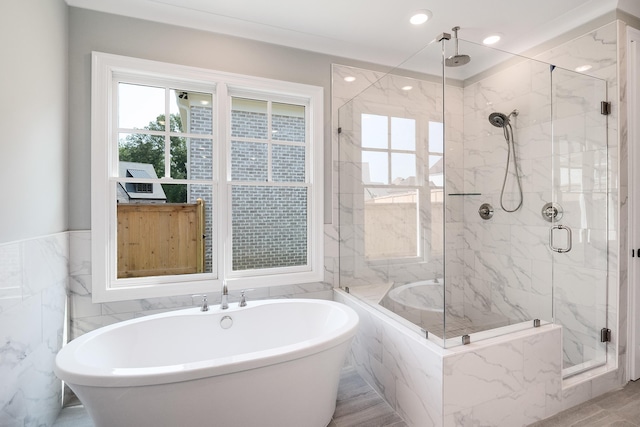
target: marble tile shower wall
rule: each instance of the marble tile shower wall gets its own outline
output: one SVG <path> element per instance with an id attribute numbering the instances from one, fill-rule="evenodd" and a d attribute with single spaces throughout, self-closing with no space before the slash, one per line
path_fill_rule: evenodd
<path id="1" fill-rule="evenodd" d="M 609 117 L 609 137 L 605 130 L 605 118 L 600 114 L 599 104 L 616 85 L 616 24 L 612 23 L 540 58 L 558 66 L 575 68 L 577 64 L 598 63 L 597 69 L 592 70 L 597 79 L 557 68 L 552 72 L 546 63 L 526 61 L 465 88 L 464 153 L 465 193 L 482 193 L 481 200 L 465 199 L 464 219 L 465 265 L 463 289 L 466 307 L 473 313 L 496 312 L 516 322 L 536 318 L 553 320 L 551 298 L 554 298 L 556 321 L 563 325 L 565 367 L 570 367 L 594 359 L 599 348 L 598 331 L 606 325 L 607 274 L 613 274 L 611 284 L 615 288 L 616 264 L 610 266 L 607 256 L 608 234 L 615 241 L 617 210 L 617 122 L 615 113 Z M 491 126 L 486 119 L 491 112 L 498 111 L 507 114 L 516 108 L 520 114 L 513 120 L 517 154 L 520 163 L 524 196 L 523 207 L 515 213 L 506 213 L 499 208 L 507 151 L 502 129 Z M 573 229 L 573 248 L 568 254 L 554 255 L 548 250 L 549 225 L 540 214 L 542 206 L 552 200 L 565 208 L 561 223 Z M 479 203 L 490 202 L 496 209 L 494 217 L 487 222 L 476 214 Z M 505 205 L 509 208 L 517 205 L 517 188 L 512 185 L 506 189 Z M 610 250 L 617 253 L 615 245 Z"/>
<path id="2" fill-rule="evenodd" d="M 565 363 L 570 366 L 592 359 L 600 343 L 592 338 L 605 324 L 614 325 L 616 317 L 615 307 L 609 307 L 609 320 L 605 302 L 617 300 L 617 232 L 618 202 L 617 105 L 608 120 L 609 136 L 602 132 L 603 119 L 597 108 L 601 96 L 617 94 L 617 26 L 615 22 L 548 52 L 538 58 L 569 69 L 586 62 L 598 64 L 590 73 L 602 81 L 559 69 L 554 70 L 554 120 L 551 124 L 551 73 L 547 62 L 528 61 L 463 88 L 448 87 L 445 105 L 447 112 L 447 193 L 482 193 L 478 196 L 446 197 L 447 308 L 453 314 L 480 321 L 488 313 L 498 313 L 516 322 L 534 318 L 552 320 L 552 278 L 556 284 L 556 315 L 565 328 Z M 440 119 L 440 88 L 437 82 L 418 82 L 398 76 L 387 76 L 376 82 L 384 74 L 334 65 L 334 119 L 342 127 L 339 148 L 333 147 L 340 160 L 334 164 L 334 174 L 341 172 L 334 191 L 340 217 L 340 277 L 342 285 L 353 286 L 392 282 L 407 282 L 431 277 L 442 271 L 441 258 L 433 257 L 426 263 L 403 264 L 401 269 L 392 263 L 368 263 L 364 255 L 363 233 L 364 215 L 361 157 L 359 148 L 360 113 L 373 111 L 381 105 L 390 106 L 435 120 Z M 495 111 L 507 113 L 517 108 L 520 113 L 514 121 L 524 192 L 524 208 L 510 215 L 500 210 L 500 194 L 507 152 L 502 130 L 490 125 L 486 117 Z M 553 199 L 565 208 L 565 223 L 574 230 L 573 251 L 553 259 L 548 247 L 549 225 L 540 215 L 542 206 Z M 495 217 L 489 221 L 480 220 L 477 210 L 482 202 L 491 202 L 496 209 Z M 514 206 L 517 196 L 513 184 L 506 189 L 505 205 Z M 398 89 L 409 82 L 419 90 L 407 93 Z M 615 360 L 616 345 L 610 345 L 610 360 Z M 570 184 L 562 172 L 573 169 Z M 353 83 L 344 83 L 346 75 L 357 77 Z M 604 286 L 607 276 L 610 284 L 608 296 Z M 552 194 L 552 185 L 563 190 Z M 555 160 L 552 164 L 552 137 Z"/>
<path id="3" fill-rule="evenodd" d="M 473 319 L 490 312 L 499 313 L 516 322 L 536 318 L 550 320 L 551 294 L 550 255 L 542 236 L 548 236 L 548 228 L 538 213 L 543 204 L 551 199 L 550 164 L 549 112 L 542 108 L 549 105 L 549 94 L 535 78 L 539 67 L 549 67 L 527 61 L 466 87 L 464 97 L 464 192 L 482 194 L 464 198 L 464 282 L 451 285 L 461 285 L 464 296 L 466 317 Z M 523 207 L 514 213 L 507 213 L 501 210 L 500 195 L 508 152 L 502 128 L 493 127 L 486 118 L 495 111 L 507 114 L 517 108 L 520 113 L 512 122 L 515 130 L 517 153 L 522 175 Z M 518 205 L 518 189 L 512 179 L 505 191 L 504 205 L 511 209 Z M 484 220 L 476 213 L 481 203 L 490 203 L 494 208 L 494 216 L 489 220 Z M 542 276 L 537 282 L 532 281 L 533 271 Z"/>
<path id="4" fill-rule="evenodd" d="M 8 243 L 0 245 L 0 379 L 0 425 L 8 427 L 52 425 L 60 409 L 62 394 L 61 382 L 53 375 L 54 358 L 63 344 L 63 331 L 68 272 L 69 239 L 67 232 L 27 240 Z"/>
<path id="5" fill-rule="evenodd" d="M 172 297 L 164 297 L 94 304 L 92 300 L 91 249 L 91 231 L 76 231 L 70 233 L 70 260 L 69 293 L 69 318 L 70 322 L 69 339 L 75 338 L 100 327 L 142 316 L 183 308 L 194 307 L 194 302 L 190 294 Z M 296 285 L 278 286 L 255 289 L 247 294 L 247 299 L 286 298 L 309 298 L 332 299 L 333 285 L 328 282 Z M 216 304 L 220 297 L 213 294 L 208 298 L 212 304 Z M 234 303 L 239 299 L 239 295 L 230 294 L 229 300 Z M 332 275 L 327 275 L 330 281 Z"/>
<path id="6" fill-rule="evenodd" d="M 560 327 L 553 325 L 517 332 L 500 338 L 451 349 L 444 349 L 422 338 L 348 294 L 338 291 L 335 299 L 348 305 L 358 312 L 361 323 L 350 350 L 349 359 L 364 379 L 371 384 L 402 417 L 409 426 L 431 427 L 472 425 L 523 426 L 557 413 L 562 407 Z"/>
<path id="7" fill-rule="evenodd" d="M 492 110 L 509 112 L 517 107 L 521 114 L 514 120 L 518 157 L 522 170 L 524 206 L 516 212 L 508 213 L 500 209 L 500 192 L 508 150 L 501 129 L 495 128 L 485 133 L 477 133 L 467 123 L 475 124 L 478 120 L 465 120 L 465 170 L 467 191 L 482 193 L 482 201 L 491 203 L 497 208 L 494 217 L 487 222 L 479 218 L 472 200 L 466 200 L 464 238 L 468 251 L 465 255 L 465 290 L 469 304 L 479 311 L 497 312 L 514 321 L 523 321 L 534 318 L 550 321 L 553 317 L 551 310 L 552 283 L 556 283 L 556 314 L 561 319 L 563 310 L 577 310 L 575 318 L 589 319 L 589 323 L 578 326 L 561 320 L 566 327 L 565 333 L 576 338 L 566 347 L 567 363 L 578 364 L 586 350 L 587 336 L 595 336 L 606 321 L 602 318 L 600 327 L 595 322 L 596 298 L 600 289 L 602 300 L 606 300 L 605 289 L 607 265 L 606 250 L 606 139 L 604 128 L 588 130 L 584 123 L 599 122 L 598 102 L 585 102 L 579 93 L 567 88 L 574 79 L 558 82 L 559 70 L 554 71 L 554 85 L 558 92 L 573 94 L 573 98 L 591 107 L 592 112 L 573 111 L 560 99 L 553 105 L 556 112 L 553 125 L 550 120 L 549 69 L 547 65 L 528 62 L 492 77 L 465 89 L 466 115 L 485 119 Z M 574 234 L 572 251 L 564 255 L 554 255 L 548 250 L 549 224 L 539 215 L 543 205 L 551 200 L 558 203 L 565 209 L 562 224 L 570 226 Z M 506 188 L 504 204 L 508 207 L 517 205 L 517 188 Z M 600 137 L 599 141 L 589 141 L 588 135 Z M 552 187 L 564 189 L 560 192 L 552 192 Z M 576 298 L 576 288 L 583 299 Z M 576 144 L 570 150 L 565 144 Z M 492 128 L 486 121 L 485 128 Z M 556 156 L 552 161 L 552 150 Z"/>
<path id="8" fill-rule="evenodd" d="M 590 64 L 594 67 L 587 73 L 605 81 L 608 100 L 612 102 L 612 112 L 606 119 L 608 132 L 606 136 L 608 149 L 606 153 L 591 148 L 575 154 L 568 162 L 578 162 L 585 158 L 601 164 L 607 161 L 609 170 L 606 182 L 608 194 L 604 191 L 603 181 L 594 184 L 593 198 L 588 201 L 593 205 L 591 224 L 602 221 L 601 217 L 606 216 L 606 227 L 603 231 L 601 227 L 593 234 L 599 248 L 608 247 L 608 255 L 603 251 L 579 252 L 584 258 L 570 258 L 570 262 L 577 263 L 578 270 L 570 269 L 570 263 L 562 270 L 555 302 L 559 321 L 567 326 L 563 335 L 565 363 L 579 363 L 593 355 L 593 346 L 584 346 L 580 341 L 591 326 L 584 316 L 586 312 L 595 313 L 592 317 L 604 322 L 613 330 L 613 341 L 607 348 L 607 363 L 619 366 L 617 372 L 612 378 L 612 383 L 623 381 L 626 361 L 626 333 L 618 333 L 626 330 L 626 307 L 627 301 L 626 258 L 618 255 L 626 252 L 627 216 L 626 202 L 627 197 L 626 148 L 626 102 L 624 97 L 626 69 L 626 24 L 621 21 L 615 21 L 570 42 L 544 53 L 537 58 L 569 69 L 584 64 Z M 604 292 L 587 294 L 584 290 L 574 288 L 570 290 L 564 286 L 573 270 L 584 276 L 608 281 L 608 287 Z M 586 128 L 586 141 L 591 142 L 592 129 Z M 571 117 L 565 117 L 561 124 L 570 124 Z"/>
<path id="9" fill-rule="evenodd" d="M 340 247 L 339 251 L 340 285 L 349 287 L 397 283 L 405 283 L 443 276 L 442 248 L 427 246 L 425 259 L 413 262 L 403 262 L 399 268 L 396 260 L 368 260 L 365 253 L 364 240 L 365 213 L 361 145 L 361 117 L 362 113 L 416 118 L 419 141 L 428 141 L 426 134 L 429 122 L 442 122 L 443 93 L 441 83 L 415 79 L 339 65 L 333 65 L 333 120 L 341 129 L 341 136 L 334 135 L 334 185 L 333 189 L 334 211 L 334 224 L 339 224 Z M 453 170 L 462 148 L 462 134 L 461 130 L 463 93 L 461 87 L 449 87 L 447 93 L 445 123 L 447 135 L 447 164 Z M 458 211 L 460 206 L 447 206 L 447 243 L 458 259 L 448 259 L 447 281 L 454 275 L 462 276 L 462 218 Z M 424 174 L 420 196 L 420 224 L 430 224 L 431 212 L 427 170 Z M 447 185 L 450 191 L 455 192 L 462 190 L 462 168 L 459 174 L 451 172 L 447 177 Z M 417 153 L 418 164 L 428 164 L 427 150 Z M 454 305 L 455 298 L 448 294 L 447 303 Z M 353 82 L 344 82 L 346 76 L 355 77 Z M 409 92 L 400 89 L 407 85 L 413 86 Z M 441 229 L 443 224 L 435 224 Z"/>

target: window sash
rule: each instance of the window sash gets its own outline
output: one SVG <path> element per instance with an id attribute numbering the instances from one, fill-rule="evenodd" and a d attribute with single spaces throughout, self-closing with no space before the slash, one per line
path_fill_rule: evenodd
<path id="1" fill-rule="evenodd" d="M 230 271 L 225 263 L 230 257 L 230 212 L 226 209 L 214 209 L 215 259 L 213 264 L 219 267 L 212 273 L 117 279 L 116 248 L 116 182 L 191 184 L 211 184 L 216 206 L 230 202 L 231 185 L 242 185 L 246 183 L 230 182 L 229 148 L 227 144 L 230 128 L 226 115 L 230 107 L 229 94 L 257 94 L 276 102 L 293 102 L 299 104 L 301 100 L 307 100 L 305 127 L 308 141 L 305 158 L 305 183 L 278 182 L 267 185 L 307 188 L 308 262 L 304 269 L 274 269 L 270 271 L 254 270 L 251 275 L 240 274 L 233 277 L 226 277 L 230 289 L 304 283 L 321 281 L 323 277 L 323 208 L 322 115 L 323 89 L 319 87 L 219 72 L 94 52 L 92 58 L 92 258 L 94 270 L 93 302 L 103 302 L 219 291 L 224 273 Z M 214 114 L 214 135 L 171 132 L 157 132 L 168 139 L 172 136 L 209 139 L 214 143 L 213 179 L 175 179 L 165 178 L 151 179 L 119 177 L 117 144 L 104 141 L 116 141 L 120 130 L 149 134 L 153 132 L 117 128 L 117 105 L 114 94 L 120 81 L 134 84 L 155 85 L 175 89 L 212 93 Z M 289 144 L 284 141 L 274 141 L 274 144 Z M 169 162 L 165 161 L 165 171 L 169 170 Z M 264 279 L 269 276 L 268 284 Z"/>
<path id="2" fill-rule="evenodd" d="M 260 93 L 248 91 L 231 91 L 228 98 L 229 104 L 227 146 L 228 153 L 227 157 L 228 177 L 226 186 L 228 190 L 227 197 L 227 214 L 231 219 L 233 203 L 232 188 L 237 187 L 260 188 L 307 188 L 306 209 L 306 261 L 304 265 L 257 268 L 241 270 L 233 268 L 235 247 L 234 242 L 233 222 L 229 220 L 229 240 L 231 244 L 225 268 L 226 276 L 231 279 L 238 278 L 250 278 L 254 276 L 266 276 L 308 272 L 312 270 L 312 257 L 313 231 L 311 222 L 313 202 L 311 195 L 314 188 L 311 183 L 309 170 L 310 154 L 309 103 L 304 100 L 289 97 L 267 96 Z M 241 180 L 233 178 L 232 145 L 240 142 L 262 145 L 266 147 L 266 181 L 252 180 Z M 233 135 L 232 128 L 232 120 L 234 111 L 233 107 L 235 99 L 262 102 L 266 102 L 266 138 Z M 304 142 L 280 141 L 273 138 L 273 103 L 283 103 L 304 107 Z M 304 147 L 304 170 L 305 174 L 304 182 L 286 181 L 274 181 L 273 176 L 274 169 L 273 158 L 273 151 L 275 145 Z"/>

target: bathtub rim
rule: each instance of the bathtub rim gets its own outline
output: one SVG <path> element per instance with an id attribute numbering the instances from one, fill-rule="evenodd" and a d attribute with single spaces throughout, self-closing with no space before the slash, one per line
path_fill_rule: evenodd
<path id="1" fill-rule="evenodd" d="M 238 303 L 229 304 L 229 308 L 222 311 L 218 305 L 212 306 L 208 312 L 201 312 L 199 308 L 179 309 L 128 320 L 99 328 L 89 332 L 71 341 L 60 350 L 56 356 L 54 366 L 54 372 L 57 377 L 71 386 L 76 385 L 99 387 L 130 387 L 156 385 L 187 381 L 230 374 L 237 372 L 260 368 L 299 359 L 334 348 L 353 338 L 357 330 L 359 319 L 355 311 L 346 305 L 335 301 L 316 299 L 273 299 L 252 301 L 247 307 L 239 307 Z M 134 324 L 164 317 L 183 316 L 219 316 L 237 313 L 257 307 L 273 304 L 301 304 L 329 305 L 332 310 L 340 310 L 346 314 L 346 320 L 344 324 L 317 337 L 273 349 L 261 350 L 244 354 L 240 360 L 229 360 L 233 357 L 217 358 L 183 364 L 160 366 L 145 368 L 115 368 L 94 366 L 79 362 L 75 356 L 76 352 L 81 351 L 84 344 L 107 332 Z"/>

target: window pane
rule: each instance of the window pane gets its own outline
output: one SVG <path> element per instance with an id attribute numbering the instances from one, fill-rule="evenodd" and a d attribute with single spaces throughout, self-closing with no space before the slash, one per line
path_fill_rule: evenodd
<path id="1" fill-rule="evenodd" d="M 172 119 L 172 124 L 171 131 L 176 132 L 186 132 L 190 133 L 211 135 L 213 130 L 212 121 L 212 95 L 207 93 L 191 92 L 174 89 L 170 89 L 170 112 Z M 175 127 L 173 122 L 175 120 Z"/>
<path id="2" fill-rule="evenodd" d="M 382 152 L 362 151 L 362 177 L 363 183 L 370 184 L 388 184 L 388 154 Z"/>
<path id="3" fill-rule="evenodd" d="M 417 185 L 416 174 L 416 157 L 414 154 L 396 153 L 391 153 L 392 173 L 391 179 L 393 184 L 402 185 Z"/>
<path id="4" fill-rule="evenodd" d="M 188 143 L 189 157 L 188 163 L 189 167 L 188 174 L 188 179 L 213 179 L 213 141 L 210 139 L 196 138 L 187 139 Z M 178 178 L 177 176 L 173 176 L 174 178 Z"/>
<path id="5" fill-rule="evenodd" d="M 443 156 L 435 155 L 429 155 L 429 180 L 431 187 L 435 187 L 434 186 L 442 188 L 444 183 L 443 174 L 444 170 L 443 165 Z"/>
<path id="6" fill-rule="evenodd" d="M 231 126 L 231 136 L 239 138 L 268 139 L 268 126 L 267 101 L 262 101 L 240 98 L 232 98 Z"/>
<path id="7" fill-rule="evenodd" d="M 233 181 L 251 181 L 266 182 L 268 178 L 268 145 L 264 143 L 245 142 L 237 141 L 232 141 L 231 152 L 231 176 Z"/>
<path id="8" fill-rule="evenodd" d="M 128 183 L 116 183 L 117 205 L 117 278 L 191 274 L 213 271 L 213 249 L 212 238 L 213 226 L 212 185 L 191 185 L 148 183 L 142 187 L 151 186 L 153 198 L 147 193 L 138 192 L 141 187 Z M 180 202 L 169 203 L 171 197 Z"/>
<path id="9" fill-rule="evenodd" d="M 443 149 L 444 143 L 443 138 L 443 123 L 429 121 L 429 144 L 428 151 L 434 153 L 444 153 Z"/>
<path id="10" fill-rule="evenodd" d="M 279 141 L 299 142 L 304 143 L 306 134 L 305 129 L 305 106 L 277 103 L 272 103 L 272 139 Z"/>
<path id="11" fill-rule="evenodd" d="M 165 138 L 162 136 L 154 136 L 146 134 L 131 134 L 121 133 L 119 136 L 119 177 L 131 177 L 154 178 L 164 177 L 165 167 Z M 134 176 L 130 169 L 136 169 L 143 170 L 139 176 Z"/>
<path id="12" fill-rule="evenodd" d="M 187 139 L 182 137 L 170 136 L 170 156 L 171 162 L 170 169 L 171 177 L 175 179 L 188 179 L 187 170 L 188 159 L 187 146 Z M 210 162 L 208 165 L 202 165 L 211 169 Z"/>
<path id="13" fill-rule="evenodd" d="M 283 267 L 302 266 L 307 265 L 307 188 L 294 187 L 232 186 L 232 262 L 234 271 Z"/>
<path id="14" fill-rule="evenodd" d="M 165 104 L 165 88 L 120 83 L 118 86 L 118 127 L 128 129 L 141 129 L 164 130 Z"/>
<path id="15" fill-rule="evenodd" d="M 417 220 L 418 190 L 399 191 L 377 188 L 364 188 L 365 207 L 364 212 L 365 254 L 367 258 L 375 259 L 413 257 L 418 256 L 418 233 Z"/>
<path id="16" fill-rule="evenodd" d="M 272 147 L 272 177 L 274 182 L 305 182 L 305 146 L 295 146 L 275 144 Z"/>
<path id="17" fill-rule="evenodd" d="M 405 150 L 416 151 L 416 124 L 414 119 L 391 117 L 391 148 L 398 150 Z"/>
<path id="18" fill-rule="evenodd" d="M 366 114 L 362 114 L 362 147 L 367 148 L 375 148 L 388 149 L 388 118 L 384 116 Z"/>

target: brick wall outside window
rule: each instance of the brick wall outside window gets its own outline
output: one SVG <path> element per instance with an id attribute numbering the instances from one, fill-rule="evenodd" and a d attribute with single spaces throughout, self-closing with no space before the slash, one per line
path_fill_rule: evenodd
<path id="1" fill-rule="evenodd" d="M 298 187 L 269 187 L 257 186 L 232 186 L 232 198 L 233 270 L 243 270 L 307 265 L 307 189 Z M 233 181 L 267 182 L 268 176 L 267 114 L 234 110 L 232 114 L 231 174 Z M 305 146 L 280 144 L 278 142 L 305 142 L 305 118 L 273 114 L 272 119 L 273 138 L 272 149 L 272 178 L 274 182 L 305 182 Z M 212 149 L 210 140 L 192 138 L 190 142 L 190 179 L 210 179 L 212 175 L 211 165 Z M 210 133 L 212 129 L 212 109 L 207 107 L 191 106 L 190 133 Z M 193 204 L 198 197 L 202 198 L 207 206 L 206 235 L 212 237 L 212 200 L 210 186 L 191 184 L 189 194 L 189 202 Z M 213 256 L 212 239 L 207 239 L 205 254 L 205 268 L 210 272 Z M 265 143 L 233 140 L 235 138 L 263 139 Z"/>
<path id="2" fill-rule="evenodd" d="M 195 203 L 199 197 L 205 202 L 205 272 L 212 272 L 213 256 L 213 198 L 211 185 L 189 184 L 188 203 Z M 213 173 L 212 165 L 213 149 L 211 140 L 205 139 L 191 138 L 189 142 L 189 179 L 212 179 Z M 190 113 L 190 124 L 189 133 L 206 134 L 211 135 L 213 130 L 212 117 L 212 108 L 200 106 L 191 106 Z"/>

